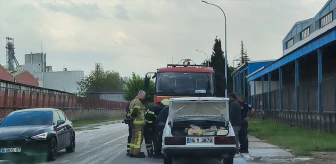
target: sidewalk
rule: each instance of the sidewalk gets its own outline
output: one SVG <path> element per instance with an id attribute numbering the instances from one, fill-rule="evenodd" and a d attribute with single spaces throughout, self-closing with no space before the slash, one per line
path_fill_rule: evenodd
<path id="1" fill-rule="evenodd" d="M 272 158 L 276 157 L 277 158 L 293 158 L 294 156 L 294 155 L 287 151 L 278 147 L 278 146 L 273 145 L 266 143 L 255 137 L 251 136 L 249 136 L 249 153 L 242 153 L 243 158 L 244 158 L 249 161 L 249 160 L 253 160 L 262 158 Z"/>

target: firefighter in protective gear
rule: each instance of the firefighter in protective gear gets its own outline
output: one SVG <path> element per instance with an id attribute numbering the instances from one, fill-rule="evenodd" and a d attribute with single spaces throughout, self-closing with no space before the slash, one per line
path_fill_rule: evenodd
<path id="1" fill-rule="evenodd" d="M 126 108 L 126 118 L 124 119 L 124 123 L 128 125 L 128 131 L 129 135 L 128 133 L 127 144 L 127 152 L 126 156 L 129 156 L 130 155 L 129 151 L 130 153 L 130 148 L 132 137 L 132 123 L 133 119 L 131 117 L 130 108 L 129 110 L 130 104 L 130 102 L 129 102 Z M 140 153 L 144 154 L 143 152 Z"/>
<path id="2" fill-rule="evenodd" d="M 147 152 L 149 157 L 153 157 L 154 156 L 153 151 L 154 133 L 154 124 L 156 119 L 158 115 L 162 109 L 163 108 L 168 105 L 169 101 L 168 99 L 164 99 L 156 105 L 154 106 L 150 106 L 148 110 L 146 111 L 145 116 L 146 124 L 144 130 L 144 135 Z"/>
<path id="3" fill-rule="evenodd" d="M 129 156 L 130 147 L 131 143 L 132 135 L 132 126 L 131 122 L 132 120 L 130 115 L 130 111 L 129 108 L 130 104 L 129 102 L 126 108 L 126 116 L 124 120 L 124 123 L 128 125 L 129 132 L 127 140 L 127 154 L 125 155 Z"/>
<path id="4" fill-rule="evenodd" d="M 130 157 L 139 158 L 143 158 L 145 157 L 143 153 L 140 152 L 143 138 L 144 129 L 145 121 L 144 117 L 145 113 L 145 108 L 141 101 L 142 100 L 144 99 L 146 94 L 144 91 L 140 90 L 138 93 L 138 94 L 135 99 L 132 100 L 130 104 L 130 115 L 132 119 L 132 139 L 130 147 L 129 155 Z"/>

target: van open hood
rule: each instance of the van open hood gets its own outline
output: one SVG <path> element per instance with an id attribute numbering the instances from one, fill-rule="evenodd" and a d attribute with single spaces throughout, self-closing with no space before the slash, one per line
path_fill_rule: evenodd
<path id="1" fill-rule="evenodd" d="M 172 120 L 179 119 L 195 118 L 196 117 L 201 118 L 205 118 L 209 117 L 214 118 L 225 118 L 225 120 L 229 120 L 229 99 L 227 98 L 213 97 L 186 97 L 182 98 L 170 98 L 169 101 L 170 101 L 169 108 L 169 116 Z"/>

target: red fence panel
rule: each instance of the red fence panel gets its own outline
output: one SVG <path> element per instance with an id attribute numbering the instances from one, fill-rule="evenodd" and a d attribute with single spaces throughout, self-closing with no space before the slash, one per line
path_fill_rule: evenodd
<path id="1" fill-rule="evenodd" d="M 77 96 L 73 94 L 49 89 L 31 86 L 0 80 L 1 84 L 0 91 L 0 108 L 14 108 L 18 109 L 25 108 L 40 108 L 45 107 L 65 109 L 66 108 L 88 108 L 92 109 L 99 108 L 114 109 L 112 110 L 120 109 L 124 109 L 128 104 L 124 102 L 117 102 L 92 98 L 83 97 Z"/>

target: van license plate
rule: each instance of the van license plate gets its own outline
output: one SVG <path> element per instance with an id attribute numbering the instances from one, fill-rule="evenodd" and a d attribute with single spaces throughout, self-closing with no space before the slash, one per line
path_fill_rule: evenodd
<path id="1" fill-rule="evenodd" d="M 214 143 L 214 137 L 187 137 L 187 142 L 188 144 L 199 143 Z"/>

